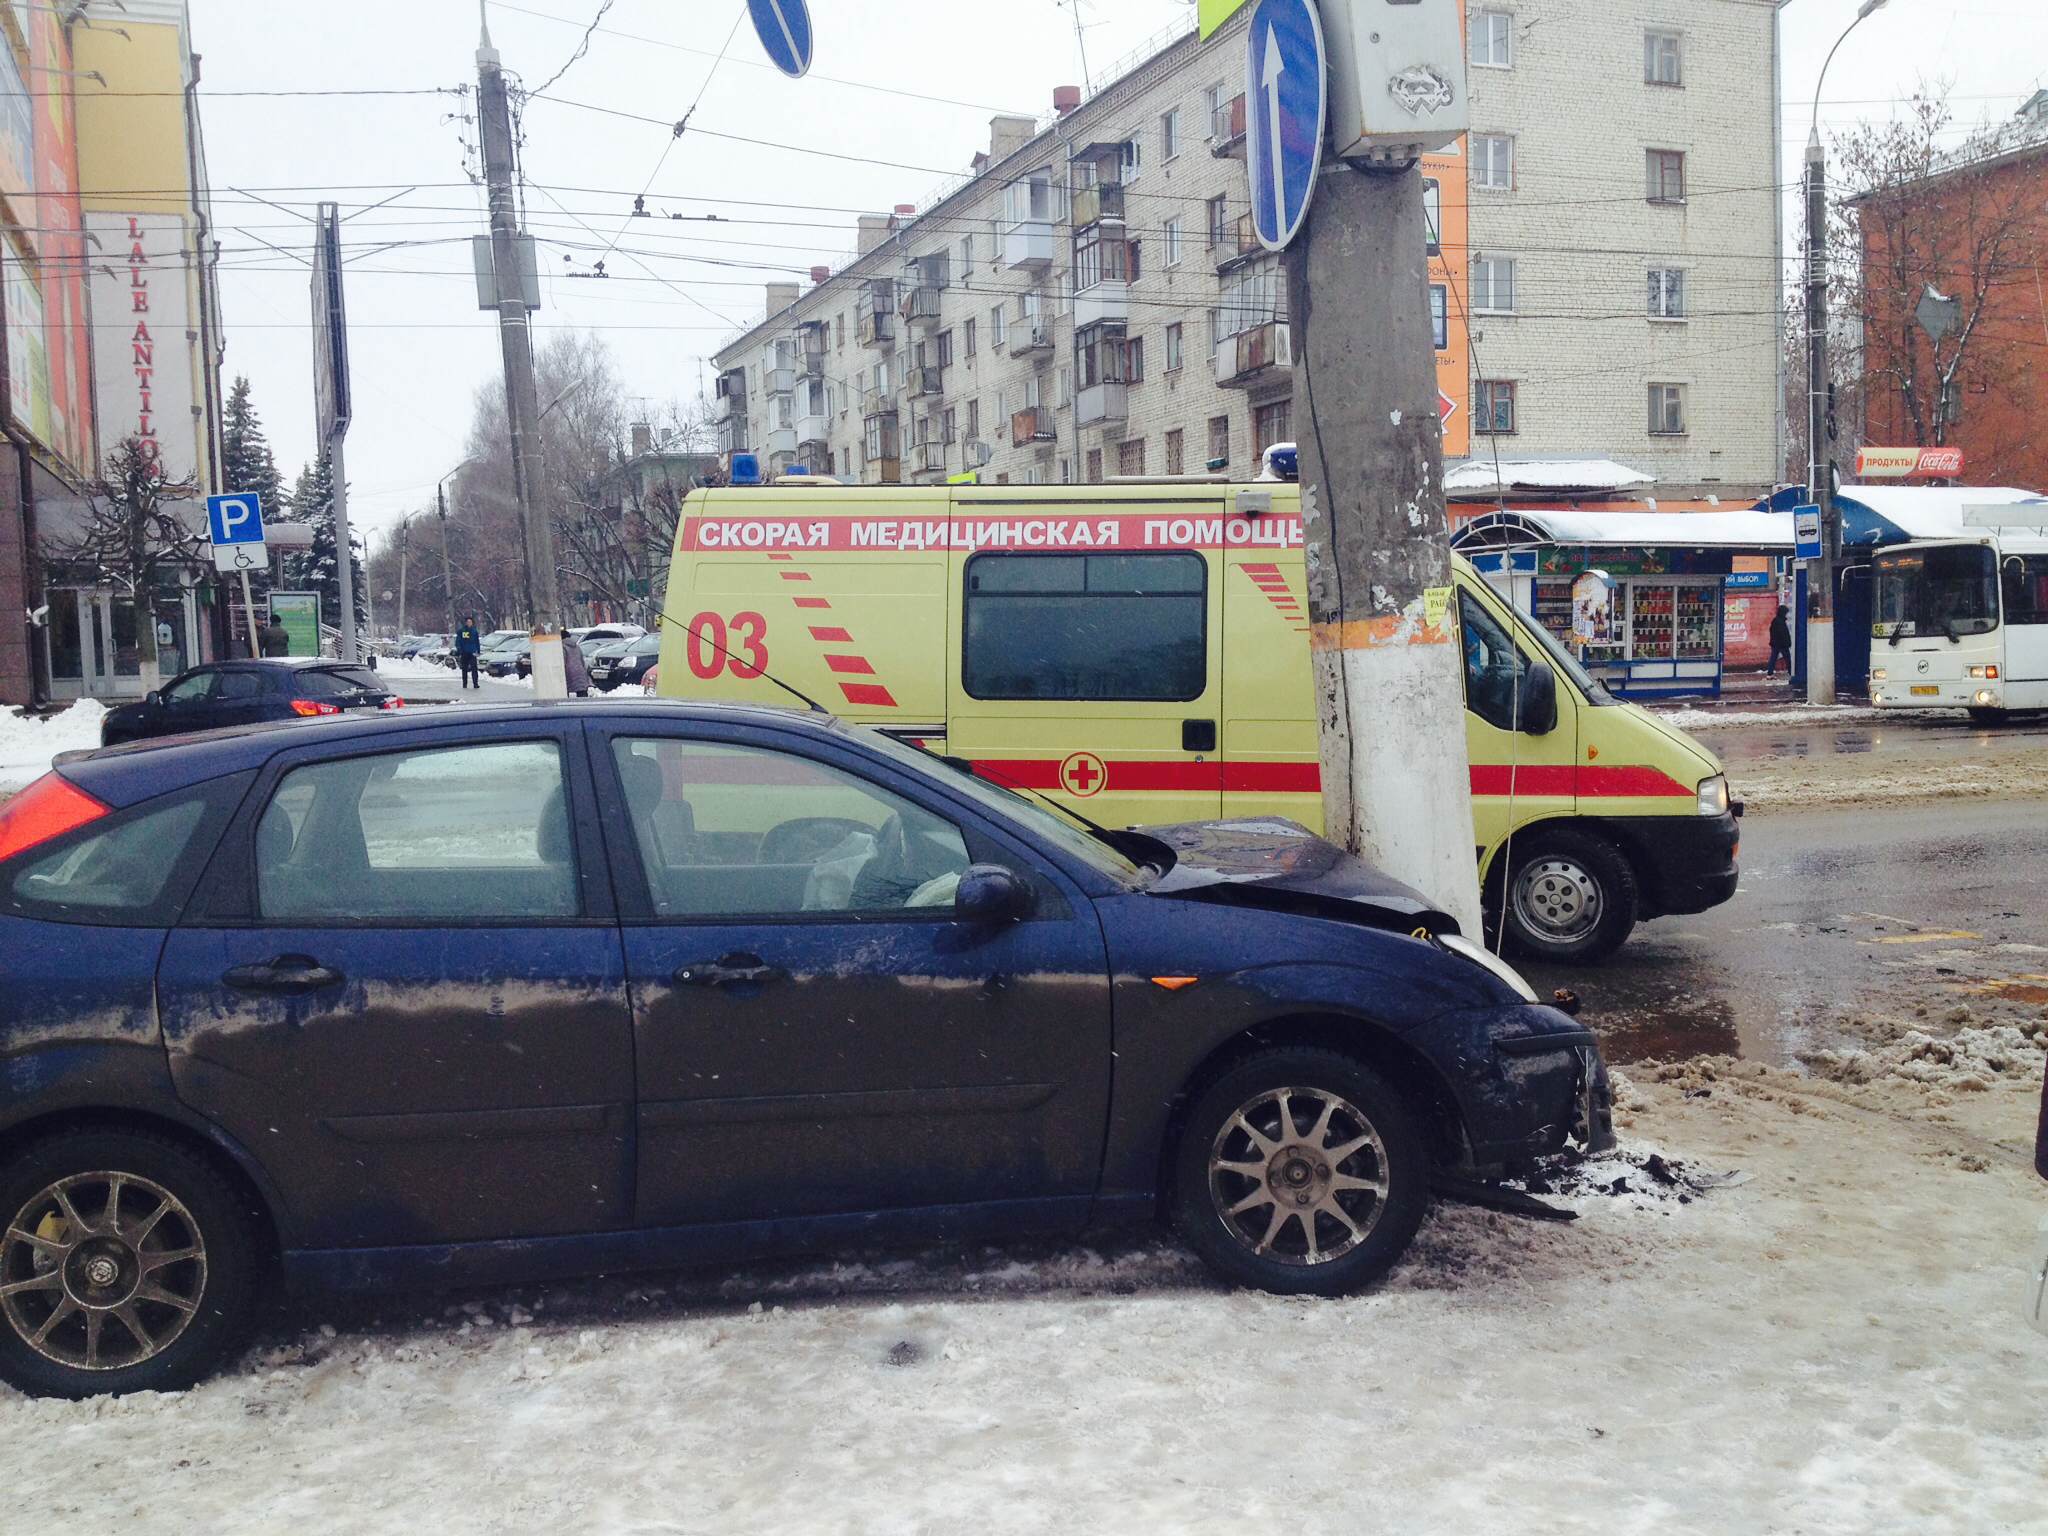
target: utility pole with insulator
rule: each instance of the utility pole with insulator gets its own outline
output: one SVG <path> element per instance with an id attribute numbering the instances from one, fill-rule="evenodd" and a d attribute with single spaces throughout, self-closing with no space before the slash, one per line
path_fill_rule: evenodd
<path id="1" fill-rule="evenodd" d="M 514 145 L 507 88 L 498 51 L 491 45 L 486 12 L 477 55 L 480 134 L 490 217 L 490 247 L 494 305 L 499 315 L 515 495 L 521 521 L 525 576 L 524 592 L 534 639 L 531 666 L 537 696 L 566 697 L 566 680 L 560 648 L 561 607 L 552 527 L 545 504 L 539 433 L 540 420 L 527 301 L 527 286 L 514 192 Z"/>

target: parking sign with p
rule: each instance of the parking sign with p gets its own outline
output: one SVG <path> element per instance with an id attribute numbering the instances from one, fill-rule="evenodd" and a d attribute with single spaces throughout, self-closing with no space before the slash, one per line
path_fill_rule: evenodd
<path id="1" fill-rule="evenodd" d="M 243 571 L 261 569 L 266 559 L 264 519 L 260 496 L 257 492 L 238 492 L 209 497 L 207 502 L 210 533 L 216 567 L 224 571 Z"/>

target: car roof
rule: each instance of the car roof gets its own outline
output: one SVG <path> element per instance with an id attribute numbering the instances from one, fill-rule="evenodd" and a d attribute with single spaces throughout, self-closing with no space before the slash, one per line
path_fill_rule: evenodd
<path id="1" fill-rule="evenodd" d="M 307 670 L 352 668 L 361 670 L 368 669 L 366 662 L 348 662 L 329 657 L 272 657 L 268 658 L 234 658 L 200 664 L 189 670 L 233 670 L 294 672 Z"/>
<path id="2" fill-rule="evenodd" d="M 192 784 L 261 767 L 279 753 L 317 741 L 322 744 L 348 741 L 401 746 L 407 736 L 450 726 L 469 726 L 488 737 L 492 726 L 568 718 L 629 721 L 688 720 L 769 726 L 775 729 L 843 733 L 848 727 L 831 715 L 775 706 L 667 700 L 594 698 L 466 706 L 425 706 L 401 712 L 312 718 L 233 727 L 187 735 L 146 739 L 71 757 L 59 764 L 65 777 L 116 809 Z"/>

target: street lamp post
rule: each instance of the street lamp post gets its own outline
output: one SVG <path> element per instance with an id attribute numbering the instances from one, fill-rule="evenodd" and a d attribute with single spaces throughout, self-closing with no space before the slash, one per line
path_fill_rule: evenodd
<path id="1" fill-rule="evenodd" d="M 439 523 L 443 570 L 444 598 L 446 609 L 446 633 L 452 635 L 455 629 L 455 594 L 452 582 L 452 566 L 449 549 L 445 487 L 448 480 L 479 461 L 473 456 L 464 460 L 441 477 L 436 484 L 436 513 Z"/>
<path id="2" fill-rule="evenodd" d="M 1827 324 L 1827 261 L 1826 154 L 1818 132 L 1818 110 L 1828 68 L 1842 44 L 1861 22 L 1889 1 L 1865 0 L 1829 51 L 1816 84 L 1805 165 L 1806 233 L 1805 309 L 1808 377 L 1808 493 L 1820 512 L 1822 543 L 1819 559 L 1808 562 L 1807 693 L 1809 703 L 1823 705 L 1835 703 L 1837 687 L 1834 635 L 1835 586 L 1841 549 L 1841 522 L 1834 495 L 1832 454 L 1829 447 L 1829 370 Z"/>

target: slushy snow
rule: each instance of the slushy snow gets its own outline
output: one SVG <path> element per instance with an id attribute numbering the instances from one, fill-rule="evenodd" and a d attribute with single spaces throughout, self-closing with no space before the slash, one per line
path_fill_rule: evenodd
<path id="1" fill-rule="evenodd" d="M 100 727 L 107 708 L 97 700 L 80 699 L 61 712 L 45 718 L 0 709 L 0 795 L 14 794 L 50 769 L 54 756 L 65 751 L 97 748 L 100 744 Z"/>

